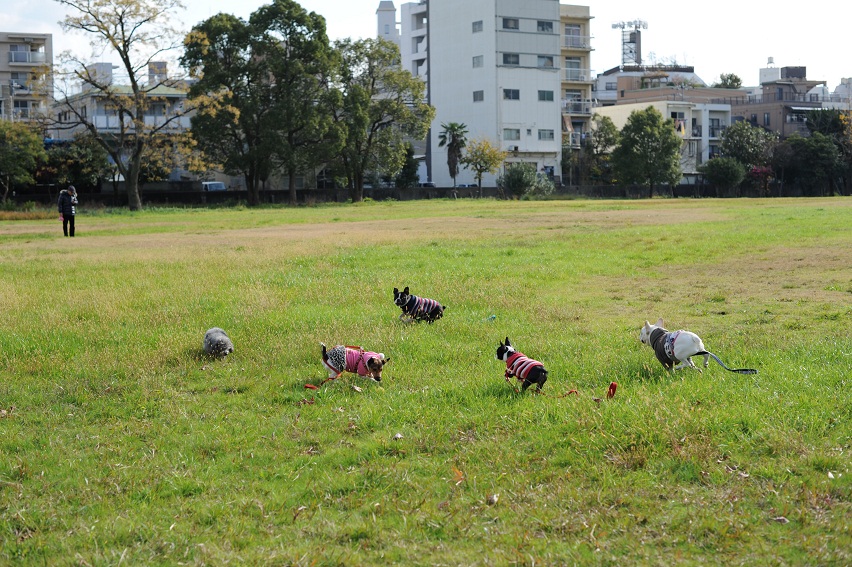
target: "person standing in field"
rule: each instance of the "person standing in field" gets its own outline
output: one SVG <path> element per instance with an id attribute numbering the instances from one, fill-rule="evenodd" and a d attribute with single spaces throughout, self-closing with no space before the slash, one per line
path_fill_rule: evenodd
<path id="1" fill-rule="evenodd" d="M 74 237 L 75 233 L 75 225 L 76 207 L 78 203 L 76 190 L 74 186 L 70 185 L 67 190 L 60 191 L 58 202 L 58 208 L 62 222 L 64 235 L 67 237 Z"/>

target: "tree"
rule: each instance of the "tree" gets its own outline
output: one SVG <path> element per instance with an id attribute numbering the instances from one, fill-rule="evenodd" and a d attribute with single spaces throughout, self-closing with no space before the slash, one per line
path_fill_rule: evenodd
<path id="1" fill-rule="evenodd" d="M 87 113 L 85 106 L 77 105 L 78 97 L 70 96 L 63 80 L 55 82 L 64 96 L 58 102 L 68 119 L 61 123 L 53 122 L 53 127 L 69 129 L 84 128 L 109 154 L 124 179 L 130 210 L 139 210 L 142 206 L 139 189 L 139 180 L 146 161 L 152 158 L 151 147 L 164 144 L 163 139 L 177 139 L 170 134 L 177 122 L 189 109 L 169 108 L 166 116 L 156 120 L 147 120 L 153 104 L 163 104 L 165 92 L 179 87 L 178 80 L 166 78 L 143 82 L 143 78 L 148 77 L 149 64 L 162 60 L 166 54 L 178 47 L 177 33 L 171 26 L 173 12 L 184 6 L 178 0 L 56 0 L 71 11 L 61 23 L 63 31 L 77 31 L 90 35 L 93 49 L 112 52 L 119 60 L 119 67 L 129 84 L 120 86 L 113 85 L 111 79 L 101 75 L 83 61 L 70 54 L 61 56 L 61 68 L 57 73 L 58 78 L 73 78 L 82 83 L 84 92 L 94 93 L 117 117 L 118 131 L 101 129 L 92 113 Z"/>
<path id="2" fill-rule="evenodd" d="M 466 144 L 466 153 L 460 158 L 460 163 L 474 172 L 477 184 L 481 189 L 482 183 L 482 178 L 484 174 L 496 174 L 508 155 L 497 145 L 492 143 L 486 138 L 475 138 Z"/>
<path id="3" fill-rule="evenodd" d="M 836 146 L 830 138 L 818 132 L 814 132 L 810 137 L 806 138 L 795 134 L 785 141 L 791 147 L 792 161 L 788 170 L 788 178 L 797 182 L 810 194 L 824 196 L 828 187 L 828 194 L 833 194 L 836 181 L 842 170 L 842 162 L 840 152 Z"/>
<path id="4" fill-rule="evenodd" d="M 664 119 L 661 113 L 650 105 L 645 110 L 632 112 L 620 134 L 619 142 L 612 154 L 612 164 L 621 183 L 635 183 L 645 185 L 649 188 L 649 198 L 653 197 L 654 187 L 659 184 L 667 183 L 673 186 L 678 183 L 682 175 L 680 167 L 680 149 L 682 141 L 676 132 L 673 119 Z"/>
<path id="5" fill-rule="evenodd" d="M 498 190 L 506 197 L 546 196 L 552 193 L 554 189 L 554 183 L 546 176 L 537 174 L 534 164 L 524 163 L 513 163 L 508 166 L 504 175 L 500 176 L 497 181 Z"/>
<path id="6" fill-rule="evenodd" d="M 110 175 L 111 167 L 106 150 L 88 133 L 81 133 L 70 141 L 50 144 L 46 152 L 46 159 L 43 166 L 38 170 L 38 178 L 40 182 L 53 183 L 60 185 L 75 184 L 79 186 L 98 186 Z"/>
<path id="7" fill-rule="evenodd" d="M 462 151 L 466 144 L 467 129 L 465 124 L 454 122 L 444 124 L 440 124 L 443 130 L 439 135 L 439 147 L 447 147 L 447 163 L 450 177 L 453 179 L 453 187 L 456 187 L 456 179 L 459 169 L 459 163 L 462 156 Z"/>
<path id="8" fill-rule="evenodd" d="M 720 75 L 719 82 L 715 83 L 712 86 L 715 88 L 734 89 L 740 89 L 742 86 L 742 81 L 740 77 L 733 73 L 724 74 L 724 73 Z"/>
<path id="9" fill-rule="evenodd" d="M 274 0 L 272 4 L 263 6 L 251 15 L 248 22 L 229 14 L 218 14 L 196 25 L 185 40 L 185 51 L 182 62 L 198 80 L 190 89 L 190 98 L 198 110 L 192 119 L 192 132 L 202 151 L 221 166 L 226 173 L 244 176 L 251 205 L 259 204 L 261 187 L 279 166 L 287 173 L 291 203 L 296 201 L 295 182 L 296 172 L 315 166 L 325 156 L 324 147 L 333 120 L 322 99 L 330 94 L 326 84 L 335 58 L 326 35 L 324 18 L 312 12 L 308 13 L 292 0 Z"/>
<path id="10" fill-rule="evenodd" d="M 415 187 L 419 180 L 418 170 L 419 164 L 415 157 L 413 145 L 407 142 L 405 152 L 406 150 L 405 160 L 402 168 L 395 179 L 395 185 L 400 188 L 408 188 Z"/>
<path id="11" fill-rule="evenodd" d="M 721 133 L 722 140 L 720 150 L 724 156 L 734 158 L 748 168 L 767 165 L 771 162 L 772 152 L 777 142 L 777 134 L 752 125 L 745 121 L 737 121 Z"/>
<path id="12" fill-rule="evenodd" d="M 533 165 L 525 163 L 512 163 L 507 166 L 504 174 L 498 177 L 497 182 L 497 186 L 500 193 L 505 198 L 520 197 L 534 186 L 536 178 L 536 171 Z"/>
<path id="13" fill-rule="evenodd" d="M 425 83 L 400 67 L 400 54 L 396 45 L 383 39 L 369 39 L 354 41 L 347 39 L 336 42 L 335 47 L 339 54 L 337 76 L 329 86 L 341 95 L 337 99 L 329 97 L 329 104 L 336 123 L 345 134 L 345 142 L 338 156 L 340 170 L 351 192 L 352 202 L 363 201 L 363 185 L 366 174 L 371 171 L 379 171 L 394 177 L 402 167 L 406 154 L 405 138 L 424 138 L 434 114 L 434 109 L 425 102 Z"/>
<path id="14" fill-rule="evenodd" d="M 274 155 L 288 177 L 288 186 L 291 204 L 296 204 L 296 173 L 320 166 L 336 148 L 341 139 L 340 133 L 332 130 L 334 124 L 332 115 L 327 112 L 328 105 L 320 101 L 324 96 L 336 96 L 328 90 L 327 83 L 334 66 L 336 54 L 328 41 L 324 18 L 313 12 L 309 13 L 293 0 L 274 0 L 272 4 L 260 8 L 251 16 L 250 23 L 261 40 L 257 55 L 268 60 L 275 84 L 276 122 L 272 127 L 278 134 Z"/>
<path id="15" fill-rule="evenodd" d="M 772 159 L 772 154 L 777 144 L 778 137 L 776 133 L 754 126 L 744 121 L 738 121 L 722 132 L 722 142 L 720 148 L 723 156 L 734 158 L 748 168 L 749 176 L 760 188 L 761 195 L 768 196 L 769 192 L 769 183 L 772 176 L 772 170 L 770 166 Z"/>
<path id="16" fill-rule="evenodd" d="M 585 140 L 580 160 L 582 179 L 601 184 L 609 184 L 613 182 L 613 175 L 611 159 L 612 152 L 618 144 L 620 133 L 611 118 L 597 114 L 592 119 L 591 128 Z"/>
<path id="17" fill-rule="evenodd" d="M 739 186 L 745 178 L 747 171 L 746 167 L 735 159 L 727 157 L 721 157 L 712 159 L 698 167 L 698 171 L 705 175 L 706 179 L 717 189 L 717 197 L 720 190 L 725 191 L 729 191 Z"/>
<path id="18" fill-rule="evenodd" d="M 837 147 L 840 153 L 842 184 L 842 194 L 848 195 L 852 193 L 852 113 L 835 109 L 816 109 L 808 112 L 806 125 L 811 133 L 820 133 L 830 138 Z"/>
<path id="19" fill-rule="evenodd" d="M 1 201 L 5 203 L 12 187 L 17 185 L 33 183 L 36 169 L 40 162 L 46 159 L 46 155 L 42 138 L 28 123 L 0 120 L 0 189 L 2 189 L 2 197 Z"/>

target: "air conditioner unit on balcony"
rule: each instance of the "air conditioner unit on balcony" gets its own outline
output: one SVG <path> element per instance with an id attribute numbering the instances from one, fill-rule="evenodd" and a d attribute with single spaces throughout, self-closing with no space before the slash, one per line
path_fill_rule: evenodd
<path id="1" fill-rule="evenodd" d="M 519 151 L 519 147 L 517 146 L 509 146 L 509 151 L 513 152 L 517 152 Z"/>

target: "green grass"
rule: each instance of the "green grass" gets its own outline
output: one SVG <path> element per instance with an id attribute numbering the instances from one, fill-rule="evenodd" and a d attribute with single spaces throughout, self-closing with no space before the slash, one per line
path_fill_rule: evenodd
<path id="1" fill-rule="evenodd" d="M 843 199 L 518 202 L 444 200 L 258 209 L 162 209 L 133 213 L 81 210 L 75 239 L 62 238 L 58 220 L 0 221 L 0 450 L 0 564 L 43 565 L 362 565 L 761 564 L 849 565 L 852 561 L 850 455 L 852 448 L 852 337 L 852 201 Z M 759 368 L 756 377 L 728 373 L 714 363 L 704 372 L 667 373 L 637 337 L 641 323 L 661 316 L 670 328 L 691 328 L 730 366 Z M 381 385 L 346 375 L 314 392 L 303 387 L 326 377 L 319 359 L 319 341 L 378 349 L 391 358 Z M 544 362 L 551 373 L 543 395 L 517 395 L 503 379 L 504 365 L 493 358 L 496 345 L 508 335 L 521 351 Z M 402 325 L 390 290 L 405 286 L 448 305 L 445 318 L 434 324 Z M 222 361 L 205 358 L 200 339 L 208 327 L 223 326 L 235 341 L 236 353 Z M 615 399 L 598 401 L 612 380 L 620 385 Z"/>

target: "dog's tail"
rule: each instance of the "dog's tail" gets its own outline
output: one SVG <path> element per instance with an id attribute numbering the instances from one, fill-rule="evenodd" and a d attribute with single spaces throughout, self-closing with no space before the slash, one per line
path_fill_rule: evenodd
<path id="1" fill-rule="evenodd" d="M 756 374 L 759 372 L 755 369 L 733 369 L 728 367 L 718 356 L 713 353 L 706 351 L 701 351 L 695 354 L 700 355 L 708 355 L 712 357 L 715 361 L 725 369 L 732 372 L 743 374 Z"/>

